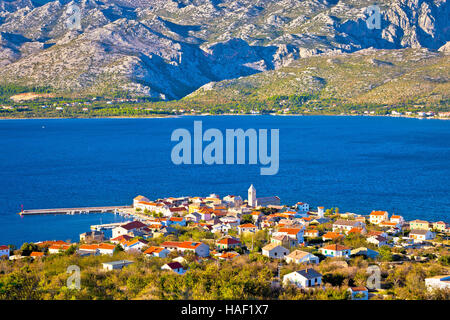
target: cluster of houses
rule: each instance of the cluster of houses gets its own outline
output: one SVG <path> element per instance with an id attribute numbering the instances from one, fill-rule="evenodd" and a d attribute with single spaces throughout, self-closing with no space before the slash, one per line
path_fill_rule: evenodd
<path id="1" fill-rule="evenodd" d="M 100 231 L 90 231 L 80 235 L 80 243 L 76 247 L 76 253 L 81 256 L 90 255 L 112 255 L 119 245 L 125 251 L 139 252 L 150 258 L 167 258 L 172 251 L 179 256 L 163 266 L 162 270 L 169 270 L 181 275 L 186 272 L 183 263 L 185 254 L 191 254 L 199 260 L 213 259 L 220 260 L 231 260 L 250 251 L 242 242 L 243 237 L 252 238 L 259 230 L 267 230 L 266 244 L 261 248 L 261 254 L 269 258 L 282 260 L 289 264 L 307 264 L 307 268 L 293 272 L 284 276 L 282 282 L 304 288 L 322 286 L 322 275 L 312 268 L 320 262 L 320 258 L 306 250 L 310 241 L 321 244 L 318 250 L 323 257 L 348 259 L 353 255 L 363 255 L 369 258 L 376 258 L 378 251 L 363 247 L 354 249 L 334 241 L 355 235 L 366 237 L 366 241 L 376 247 L 387 246 L 399 246 L 408 247 L 430 242 L 435 238 L 436 232 L 449 233 L 449 226 L 443 221 L 433 223 L 421 220 L 405 221 L 402 216 L 393 214 L 390 218 L 387 211 L 372 211 L 368 216 L 351 213 L 333 213 L 333 221 L 323 207 L 318 207 L 316 211 L 312 211 L 307 203 L 299 202 L 292 206 L 282 206 L 278 196 L 257 198 L 255 189 L 252 184 L 248 190 L 248 199 L 244 200 L 239 196 L 229 195 L 222 198 L 215 194 L 204 197 L 171 197 L 152 201 L 141 195 L 133 199 L 133 214 L 136 220 L 115 226 L 109 239 Z M 164 241 L 157 246 L 149 245 L 149 239 L 175 234 L 178 227 L 196 228 L 218 235 L 214 243 L 203 241 Z M 47 241 L 39 244 L 48 246 L 48 254 L 63 252 L 72 248 L 73 244 L 60 241 Z M 125 260 L 103 264 L 105 270 L 120 269 L 133 263 Z M 351 294 L 355 299 L 367 299 L 367 288 L 350 288 Z M 0 246 L 0 256 L 10 256 L 9 247 Z M 44 252 L 32 252 L 31 256 L 35 258 L 43 256 Z M 404 230 L 409 230 L 409 236 L 404 236 Z M 21 258 L 16 256 L 9 259 Z"/>

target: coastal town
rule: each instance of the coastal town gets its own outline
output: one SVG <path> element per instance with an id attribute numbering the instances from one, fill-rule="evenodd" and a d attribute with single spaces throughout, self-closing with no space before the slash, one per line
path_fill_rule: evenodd
<path id="1" fill-rule="evenodd" d="M 299 202 L 292 205 L 282 205 L 279 196 L 256 197 L 256 188 L 251 184 L 247 199 L 234 195 L 221 196 L 214 194 L 204 197 L 171 197 L 153 200 L 141 195 L 134 198 L 131 206 L 121 208 L 121 214 L 130 217 L 131 221 L 93 226 L 79 236 L 79 242 L 43 239 L 39 242 L 23 244 L 20 248 L 0 243 L 0 295 L 5 275 L 17 265 L 52 264 L 58 256 L 70 256 L 72 262 L 101 257 L 95 266 L 106 277 L 116 272 L 122 272 L 144 261 L 156 261 L 158 275 L 182 279 L 210 265 L 219 271 L 228 264 L 237 270 L 242 263 L 263 262 L 271 273 L 265 276 L 270 283 L 268 288 L 277 292 L 277 297 L 281 298 L 285 294 L 301 294 L 305 297 L 334 298 L 357 300 L 406 298 L 401 294 L 410 285 L 423 292 L 426 298 L 448 299 L 450 287 L 450 257 L 448 252 L 450 228 L 446 221 L 405 220 L 402 215 L 381 210 L 375 210 L 365 213 L 340 212 L 339 208 L 310 207 L 309 203 Z M 421 277 L 408 278 L 415 271 Z M 320 296 L 321 292 L 334 293 L 327 296 Z M 271 293 L 263 298 L 274 297 Z"/>

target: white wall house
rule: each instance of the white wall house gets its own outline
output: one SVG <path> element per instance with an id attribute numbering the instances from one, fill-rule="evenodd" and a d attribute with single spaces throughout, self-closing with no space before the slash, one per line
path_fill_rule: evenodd
<path id="1" fill-rule="evenodd" d="M 213 233 L 217 232 L 221 232 L 225 234 L 227 234 L 232 228 L 233 227 L 229 224 L 223 223 L 220 223 L 213 225 L 211 230 Z"/>
<path id="2" fill-rule="evenodd" d="M 338 232 L 338 231 L 346 233 L 352 229 L 355 228 L 365 228 L 365 224 L 363 222 L 355 220 L 348 220 L 340 219 L 333 223 L 333 227 L 332 231 L 334 232 Z"/>
<path id="3" fill-rule="evenodd" d="M 135 233 L 142 229 L 147 227 L 148 226 L 139 221 L 131 221 L 133 222 L 126 223 L 120 226 L 116 227 L 112 229 L 112 238 L 114 238 L 118 237 L 122 235 L 126 235 L 130 233 Z"/>
<path id="4" fill-rule="evenodd" d="M 171 262 L 167 264 L 166 264 L 161 267 L 162 270 L 167 270 L 172 271 L 180 275 L 183 275 L 186 271 L 181 264 L 182 263 L 176 262 Z"/>
<path id="5" fill-rule="evenodd" d="M 300 288 L 308 288 L 318 286 L 320 286 L 322 282 L 322 275 L 313 269 L 304 269 L 306 270 L 295 271 L 291 273 L 287 274 L 283 277 L 283 284 L 286 285 L 292 284 Z"/>
<path id="6" fill-rule="evenodd" d="M 409 236 L 410 238 L 414 239 L 415 244 L 416 243 L 419 243 L 423 241 L 431 240 L 435 238 L 435 234 L 432 232 L 428 230 L 411 230 Z"/>
<path id="7" fill-rule="evenodd" d="M 118 261 L 114 261 L 110 262 L 102 263 L 103 267 L 103 270 L 107 270 L 108 271 L 122 269 L 122 268 L 131 264 L 135 262 L 127 260 L 126 260 L 122 260 Z"/>
<path id="8" fill-rule="evenodd" d="M 369 218 L 370 223 L 378 225 L 380 222 L 389 220 L 387 211 L 375 211 L 375 210 L 371 212 Z"/>
<path id="9" fill-rule="evenodd" d="M 295 240 L 297 244 L 300 244 L 304 242 L 304 227 L 295 228 L 289 227 L 285 227 L 283 228 L 279 228 L 277 233 L 280 234 L 284 234 L 286 235 L 293 240 Z"/>
<path id="10" fill-rule="evenodd" d="M 404 216 L 396 215 L 392 215 L 390 221 L 398 224 L 401 226 L 402 225 L 406 222 L 405 221 L 403 217 Z"/>
<path id="11" fill-rule="evenodd" d="M 337 244 L 333 244 L 320 248 L 319 250 L 324 256 L 329 257 L 340 257 L 349 258 L 351 253 L 351 249 L 348 247 L 341 245 Z"/>
<path id="12" fill-rule="evenodd" d="M 284 258 L 287 263 L 294 263 L 298 264 L 302 263 L 315 264 L 319 264 L 319 258 L 311 253 L 299 250 L 294 250 Z"/>
<path id="13" fill-rule="evenodd" d="M 134 206 L 135 209 L 140 209 L 143 211 L 147 210 L 151 212 L 161 213 L 164 217 L 171 217 L 173 213 L 168 205 L 162 203 L 158 203 L 143 201 L 136 203 Z"/>
<path id="14" fill-rule="evenodd" d="M 233 207 L 240 207 L 243 203 L 243 199 L 239 196 L 227 195 L 229 196 L 224 197 L 223 199 L 223 203 L 232 208 Z"/>
<path id="15" fill-rule="evenodd" d="M 145 249 L 144 254 L 148 257 L 153 257 L 166 258 L 167 256 L 170 252 L 169 250 L 162 247 L 152 246 L 153 247 L 149 247 L 146 251 Z"/>
<path id="16" fill-rule="evenodd" d="M 161 246 L 170 251 L 187 252 L 192 252 L 198 256 L 203 257 L 208 257 L 209 255 L 209 246 L 201 242 L 183 241 L 185 242 L 173 241 L 166 241 L 161 244 Z"/>
<path id="17" fill-rule="evenodd" d="M 147 242 L 139 239 L 136 239 L 125 243 L 125 251 L 140 251 L 145 247 L 147 246 Z"/>
<path id="18" fill-rule="evenodd" d="M 379 235 L 376 235 L 369 237 L 365 240 L 369 243 L 374 244 L 379 247 L 383 246 L 388 244 L 388 242 L 387 238 L 384 237 Z"/>
<path id="19" fill-rule="evenodd" d="M 289 250 L 275 243 L 271 243 L 262 248 L 262 255 L 266 256 L 270 258 L 282 259 L 286 258 L 284 257 L 289 254 Z"/>
<path id="20" fill-rule="evenodd" d="M 139 203 L 140 202 L 147 202 L 151 201 L 147 198 L 141 195 L 138 196 L 133 199 L 133 207 L 135 207 L 136 209 L 136 207 Z"/>

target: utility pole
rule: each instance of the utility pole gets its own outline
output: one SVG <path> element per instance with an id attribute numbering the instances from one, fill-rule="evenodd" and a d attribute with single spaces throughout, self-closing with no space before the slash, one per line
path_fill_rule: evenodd
<path id="1" fill-rule="evenodd" d="M 278 263 L 277 271 L 277 275 L 280 282 L 281 281 L 280 272 L 281 267 L 281 263 Z"/>

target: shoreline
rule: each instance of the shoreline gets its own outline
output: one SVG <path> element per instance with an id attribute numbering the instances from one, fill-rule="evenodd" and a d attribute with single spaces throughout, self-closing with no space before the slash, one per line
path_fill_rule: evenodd
<path id="1" fill-rule="evenodd" d="M 197 116 L 201 117 L 210 116 L 268 116 L 291 117 L 304 117 L 319 116 L 342 117 L 375 117 L 398 118 L 412 119 L 425 120 L 450 120 L 450 117 L 429 117 L 407 116 L 402 116 L 394 115 L 396 116 L 386 115 L 363 115 L 341 114 L 271 114 L 243 114 L 226 113 L 222 114 L 182 114 L 178 115 L 158 116 L 116 116 L 94 117 L 0 117 L 0 120 L 59 120 L 92 119 L 159 119 L 176 118 Z"/>
<path id="2" fill-rule="evenodd" d="M 151 118 L 151 119 L 176 118 L 180 116 L 181 115 L 170 115 L 166 116 L 142 116 L 132 117 L 120 116 L 92 117 L 31 117 L 0 117 L 0 120 L 56 120 L 61 119 L 59 120 L 80 119 L 135 119 L 133 118 L 140 119 Z"/>

